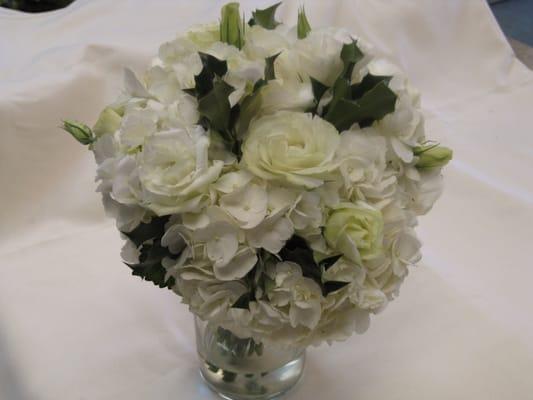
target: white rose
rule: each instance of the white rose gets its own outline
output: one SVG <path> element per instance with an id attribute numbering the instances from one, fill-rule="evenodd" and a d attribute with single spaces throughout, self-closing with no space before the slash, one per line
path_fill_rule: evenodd
<path id="1" fill-rule="evenodd" d="M 146 206 L 159 215 L 199 210 L 206 203 L 208 185 L 217 179 L 223 166 L 223 161 L 209 161 L 207 156 L 209 144 L 209 140 L 204 130 L 199 125 L 191 128 L 166 131 L 156 133 L 147 140 L 140 155 L 139 175 L 144 191 L 144 199 Z"/>
<path id="2" fill-rule="evenodd" d="M 354 262 L 359 263 L 363 260 L 369 260 L 377 258 L 383 254 L 383 219 L 382 215 L 379 211 L 367 204 L 362 202 L 356 203 L 342 203 L 335 207 L 327 219 L 324 232 L 324 236 L 331 247 L 342 253 L 345 257 Z"/>
<path id="3" fill-rule="evenodd" d="M 244 165 L 253 173 L 261 178 L 287 184 L 312 188 L 320 186 L 336 166 L 334 158 L 339 140 L 339 136 L 335 128 L 329 123 L 318 117 L 313 117 L 309 114 L 281 111 L 272 115 L 263 117 L 253 121 L 250 126 L 249 134 L 242 145 Z"/>

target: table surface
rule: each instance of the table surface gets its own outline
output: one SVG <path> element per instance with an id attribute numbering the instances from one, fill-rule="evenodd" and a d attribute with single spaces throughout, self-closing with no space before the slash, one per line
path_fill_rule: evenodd
<path id="1" fill-rule="evenodd" d="M 64 116 L 93 122 L 101 108 L 119 93 L 123 66 L 142 72 L 160 44 L 192 24 L 217 20 L 221 0 L 181 0 L 79 0 L 66 9 L 38 15 L 25 15 L 0 8 L 0 258 L 0 400 L 214 399 L 198 376 L 191 316 L 175 295 L 132 277 L 119 260 L 120 238 L 111 221 L 105 218 L 93 183 L 95 167 L 91 155 L 56 128 Z M 423 261 L 408 277 L 398 298 L 383 313 L 374 317 L 368 333 L 338 344 L 310 349 L 305 377 L 286 399 L 505 399 L 533 399 L 533 289 L 532 251 L 533 245 L 533 74 L 516 59 L 484 0 L 405 0 L 400 3 L 386 0 L 306 0 L 305 7 L 312 26 L 346 26 L 402 66 L 422 92 L 428 135 L 455 149 L 455 158 L 445 172 L 446 191 L 431 213 L 420 220 L 419 233 L 424 242 Z M 294 23 L 301 1 L 286 0 L 278 12 L 282 20 Z M 247 13 L 272 1 L 243 1 Z"/>

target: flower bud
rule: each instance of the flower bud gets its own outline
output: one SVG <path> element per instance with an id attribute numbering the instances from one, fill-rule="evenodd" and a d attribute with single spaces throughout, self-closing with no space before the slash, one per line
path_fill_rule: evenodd
<path id="1" fill-rule="evenodd" d="M 244 43 L 244 36 L 243 38 L 244 28 L 240 15 L 239 7 L 239 3 L 235 2 L 231 2 L 222 7 L 221 11 L 220 34 L 220 40 L 225 43 L 229 44 L 241 49 Z"/>
<path id="2" fill-rule="evenodd" d="M 304 8 L 303 7 L 298 11 L 297 33 L 298 39 L 304 39 L 308 35 L 311 30 L 311 28 L 306 16 Z"/>
<path id="3" fill-rule="evenodd" d="M 62 129 L 68 132 L 79 142 L 84 145 L 88 145 L 92 143 L 95 139 L 92 130 L 86 125 L 82 123 L 76 121 L 70 120 L 63 121 L 63 125 Z"/>
<path id="4" fill-rule="evenodd" d="M 452 159 L 453 154 L 452 150 L 446 147 L 435 145 L 428 145 L 424 146 L 418 146 L 413 149 L 414 155 L 419 158 L 415 166 L 420 169 L 426 169 L 443 167 L 445 165 Z"/>

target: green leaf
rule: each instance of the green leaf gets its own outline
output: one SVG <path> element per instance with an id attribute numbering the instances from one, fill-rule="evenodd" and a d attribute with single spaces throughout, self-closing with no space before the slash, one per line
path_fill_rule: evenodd
<path id="1" fill-rule="evenodd" d="M 150 281 L 160 288 L 171 288 L 175 283 L 175 279 L 172 277 L 166 279 L 166 270 L 161 263 L 163 259 L 172 255 L 167 248 L 161 246 L 159 238 L 152 243 L 145 243 L 141 248 L 140 252 L 139 263 L 135 264 L 124 263 L 132 269 L 132 275 L 141 277 L 144 280 Z"/>
<path id="2" fill-rule="evenodd" d="M 226 60 L 221 60 L 209 54 L 205 53 L 199 52 L 199 55 L 204 69 L 208 70 L 212 74 L 221 77 L 225 75 L 228 69 Z"/>
<path id="3" fill-rule="evenodd" d="M 351 95 L 353 100 L 356 100 L 360 98 L 367 92 L 371 90 L 378 84 L 381 82 L 383 82 L 388 85 L 388 84 L 392 78 L 391 76 L 381 76 L 373 75 L 369 73 L 363 79 L 360 83 L 354 84 L 351 87 Z"/>
<path id="4" fill-rule="evenodd" d="M 352 72 L 356 63 L 363 58 L 363 54 L 357 46 L 356 41 L 351 42 L 342 46 L 340 57 L 343 62 L 343 70 L 336 80 L 332 88 L 333 97 L 331 101 L 324 109 L 325 119 L 331 122 L 330 119 L 334 116 L 337 111 L 337 106 L 341 100 L 352 100 L 352 89 L 350 85 Z"/>
<path id="5" fill-rule="evenodd" d="M 347 282 L 338 282 L 334 281 L 322 282 L 322 266 L 326 269 L 335 263 L 341 256 L 341 255 L 332 256 L 321 261 L 319 266 L 315 261 L 313 251 L 304 239 L 294 234 L 286 243 L 279 253 L 279 257 L 284 261 L 289 261 L 297 263 L 301 267 L 303 276 L 313 279 L 321 288 L 323 296 L 327 296 L 331 292 L 338 290 L 345 286 Z"/>
<path id="6" fill-rule="evenodd" d="M 281 53 L 281 52 L 272 56 L 265 58 L 265 65 L 264 76 L 266 81 L 276 79 L 275 74 L 275 72 L 274 63 L 276 59 Z"/>
<path id="7" fill-rule="evenodd" d="M 198 99 L 204 96 L 213 89 L 213 80 L 217 77 L 222 78 L 226 73 L 228 69 L 226 60 L 220 60 L 213 56 L 205 53 L 199 52 L 199 55 L 203 66 L 201 72 L 195 76 L 195 83 L 194 94 Z M 192 91 L 188 91 L 189 94 L 193 94 Z"/>
<path id="8" fill-rule="evenodd" d="M 328 281 L 323 284 L 323 295 L 326 296 L 333 292 L 337 291 L 348 285 L 348 282 Z"/>
<path id="9" fill-rule="evenodd" d="M 252 18 L 248 21 L 249 26 L 258 25 L 266 29 L 274 29 L 280 23 L 275 20 L 275 16 L 276 10 L 281 4 L 281 2 L 279 2 L 270 7 L 261 10 L 257 9 L 252 13 Z"/>
<path id="10" fill-rule="evenodd" d="M 365 56 L 362 52 L 358 47 L 355 40 L 350 43 L 344 45 L 341 51 L 340 57 L 344 64 L 343 73 L 342 71 L 341 75 L 349 80 L 351 79 L 351 75 L 354 67 L 357 62 L 361 60 Z"/>
<path id="11" fill-rule="evenodd" d="M 89 145 L 95 141 L 95 137 L 90 127 L 80 122 L 72 120 L 64 120 L 63 123 L 62 129 L 69 133 L 80 143 L 84 145 Z"/>
<path id="12" fill-rule="evenodd" d="M 234 90 L 234 88 L 222 80 L 218 80 L 213 83 L 213 89 L 198 101 L 198 109 L 201 115 L 209 120 L 210 127 L 222 133 L 228 129 L 231 115 L 231 106 L 228 97 Z"/>
<path id="13" fill-rule="evenodd" d="M 328 86 L 325 85 L 319 81 L 312 77 L 310 77 L 314 99 L 317 106 L 321 99 L 324 94 L 328 89 Z"/>
<path id="14" fill-rule="evenodd" d="M 244 43 L 244 35 L 243 26 L 240 15 L 239 7 L 239 3 L 235 2 L 231 2 L 222 7 L 221 11 L 220 34 L 220 41 L 234 46 L 241 50 Z"/>
<path id="15" fill-rule="evenodd" d="M 332 89 L 333 93 L 333 98 L 327 106 L 325 110 L 326 114 L 325 115 L 325 119 L 328 120 L 328 119 L 333 109 L 334 110 L 341 99 L 350 99 L 351 93 L 350 87 L 350 83 L 349 79 L 341 76 L 336 80 Z"/>
<path id="16" fill-rule="evenodd" d="M 311 27 L 307 19 L 304 8 L 303 6 L 299 11 L 298 13 L 297 32 L 298 39 L 304 39 L 308 35 L 311 30 Z"/>
<path id="17" fill-rule="evenodd" d="M 127 237 L 138 247 L 139 247 L 145 242 L 149 240 L 162 237 L 165 231 L 165 224 L 168 222 L 169 218 L 168 216 L 161 217 L 157 217 L 153 216 L 150 222 L 146 223 L 142 222 L 134 229 L 130 232 L 121 232 Z"/>
<path id="18" fill-rule="evenodd" d="M 325 119 L 332 123 L 340 132 L 350 128 L 352 124 L 357 123 L 363 126 L 367 126 L 380 119 L 389 113 L 394 111 L 397 96 L 393 91 L 388 88 L 385 82 L 380 82 L 374 88 L 367 92 L 359 99 L 354 101 L 345 99 L 340 99 L 335 106 L 329 109 Z"/>
<path id="19" fill-rule="evenodd" d="M 324 270 L 327 270 L 337 262 L 342 256 L 342 254 L 333 256 L 323 259 L 319 262 L 320 267 L 324 268 Z"/>
<path id="20" fill-rule="evenodd" d="M 245 309 L 249 309 L 249 304 L 251 300 L 251 294 L 248 292 L 239 297 L 235 303 L 230 307 L 232 308 Z"/>
<path id="21" fill-rule="evenodd" d="M 294 234 L 285 244 L 285 246 L 280 250 L 279 255 L 282 260 L 294 262 L 301 266 L 303 275 L 316 281 L 321 286 L 321 271 L 315 260 L 313 251 L 304 239 Z"/>

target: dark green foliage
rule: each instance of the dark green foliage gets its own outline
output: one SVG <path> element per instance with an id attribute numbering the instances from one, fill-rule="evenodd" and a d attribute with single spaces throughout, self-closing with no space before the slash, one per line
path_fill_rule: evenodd
<path id="1" fill-rule="evenodd" d="M 283 261 L 290 261 L 298 264 L 302 269 L 303 275 L 316 281 L 321 286 L 321 272 L 319 267 L 314 258 L 313 251 L 304 239 L 294 234 L 286 243 L 279 253 L 279 255 Z"/>
<path id="2" fill-rule="evenodd" d="M 264 289 L 265 283 L 265 274 L 264 276 L 265 264 L 274 256 L 263 249 L 259 249 L 257 254 L 258 260 L 253 269 L 244 277 L 244 281 L 248 287 L 249 290 L 238 299 L 232 306 L 233 308 L 248 309 L 250 301 L 256 301 L 256 292 L 258 288 Z"/>
<path id="3" fill-rule="evenodd" d="M 386 83 L 382 81 L 373 88 L 361 96 L 358 100 L 340 99 L 334 106 L 329 109 L 325 119 L 332 123 L 340 132 L 344 130 L 349 129 L 352 124 L 358 123 L 362 126 L 369 126 L 375 121 L 394 111 L 397 95 L 387 87 Z"/>
<path id="4" fill-rule="evenodd" d="M 232 138 L 227 136 L 231 114 L 231 107 L 228 97 L 234 90 L 234 88 L 222 80 L 216 80 L 212 85 L 212 90 L 198 100 L 198 110 L 201 116 L 206 118 L 209 122 L 209 126 L 213 129 L 221 133 L 222 137 L 228 141 Z"/>
<path id="5" fill-rule="evenodd" d="M 343 62 L 344 66 L 341 76 L 350 79 L 353 69 L 356 63 L 362 59 L 364 55 L 358 47 L 355 40 L 350 43 L 344 45 L 341 51 L 340 57 Z"/>
<path id="6" fill-rule="evenodd" d="M 349 99 L 351 95 L 350 80 L 344 77 L 339 77 L 335 82 L 333 88 L 333 97 L 331 101 L 327 107 L 327 111 L 324 117 L 327 121 L 336 108 L 339 102 L 343 99 Z"/>
<path id="7" fill-rule="evenodd" d="M 276 59 L 281 53 L 278 53 L 274 55 L 266 58 L 265 60 L 266 66 L 265 64 L 264 76 L 265 80 L 273 80 L 277 78 L 275 76 L 274 63 Z"/>
<path id="8" fill-rule="evenodd" d="M 139 263 L 135 264 L 124 263 L 132 269 L 132 274 L 140 277 L 144 280 L 149 281 L 162 288 L 171 288 L 174 284 L 174 278 L 165 279 L 166 271 L 162 264 L 162 260 L 166 257 L 176 257 L 176 255 L 170 253 L 169 250 L 161 245 L 161 238 L 165 232 L 164 227 L 169 218 L 167 215 L 163 217 L 152 217 L 151 221 L 147 223 L 141 223 L 132 232 L 121 232 L 131 240 L 140 251 Z"/>
<path id="9" fill-rule="evenodd" d="M 338 261 L 342 256 L 342 254 L 338 254 L 340 255 L 337 255 L 330 257 L 324 259 L 319 262 L 320 267 L 324 268 L 326 271 Z"/>
<path id="10" fill-rule="evenodd" d="M 298 39 L 304 39 L 308 35 L 311 30 L 311 27 L 305 13 L 305 11 L 303 7 L 299 10 L 298 14 L 297 31 L 297 35 Z"/>
<path id="11" fill-rule="evenodd" d="M 158 239 L 162 237 L 165 231 L 164 229 L 165 225 L 170 217 L 166 216 L 161 217 L 153 216 L 150 222 L 146 223 L 141 222 L 135 229 L 130 232 L 121 232 L 126 236 L 138 247 L 146 241 L 154 239 Z"/>
<path id="12" fill-rule="evenodd" d="M 328 269 L 342 256 L 338 255 L 323 260 L 318 264 L 314 258 L 313 251 L 304 239 L 296 235 L 290 238 L 282 249 L 279 254 L 282 260 L 287 261 L 291 261 L 297 263 L 302 269 L 303 276 L 308 277 L 318 283 L 322 290 L 323 295 L 325 296 L 334 291 L 338 290 L 347 285 L 347 282 L 322 282 L 322 268 Z"/>
<path id="13" fill-rule="evenodd" d="M 328 89 L 328 86 L 325 85 L 319 81 L 311 77 L 310 77 L 312 88 L 314 99 L 317 106 L 321 99 L 324 94 Z"/>
<path id="14" fill-rule="evenodd" d="M 190 90 L 187 90 L 188 93 L 194 95 L 198 98 L 201 98 L 210 92 L 213 88 L 213 82 L 216 75 L 220 78 L 226 74 L 227 70 L 227 62 L 224 60 L 220 60 L 211 55 L 200 52 L 197 54 L 199 54 L 203 67 L 200 73 L 195 76 L 195 86 L 194 91 Z"/>
<path id="15" fill-rule="evenodd" d="M 222 351 L 229 354 L 234 357 L 243 358 L 246 356 L 251 356 L 255 353 L 260 357 L 263 353 L 263 344 L 254 340 L 253 338 L 240 338 L 232 333 L 231 331 L 218 326 L 216 333 L 215 333 L 218 346 Z"/>
<path id="16" fill-rule="evenodd" d="M 331 88 L 332 94 L 332 99 L 324 109 L 322 117 L 333 124 L 339 132 L 350 128 L 354 123 L 358 123 L 361 127 L 369 126 L 375 121 L 394 111 L 397 97 L 395 93 L 387 87 L 391 77 L 387 76 L 375 76 L 371 74 L 367 74 L 360 83 L 351 85 L 351 77 L 354 67 L 364 56 L 354 40 L 352 42 L 343 46 L 340 56 L 343 62 L 343 69 Z M 318 103 L 324 94 L 329 88 L 312 77 L 311 82 L 316 105 L 310 112 L 316 112 Z"/>
<path id="17" fill-rule="evenodd" d="M 249 26 L 258 25 L 266 29 L 274 29 L 280 23 L 275 20 L 275 15 L 277 8 L 282 4 L 280 2 L 270 7 L 261 10 L 257 9 L 252 12 L 252 18 L 248 21 Z"/>
<path id="18" fill-rule="evenodd" d="M 167 248 L 161 246 L 160 240 L 158 239 L 150 243 L 144 243 L 141 247 L 139 260 L 139 264 L 132 264 L 124 263 L 132 269 L 132 275 L 141 277 L 144 280 L 150 281 L 160 288 L 171 288 L 175 283 L 174 277 L 165 280 L 166 270 L 162 264 L 162 260 L 166 257 L 172 256 Z"/>
<path id="19" fill-rule="evenodd" d="M 355 84 L 351 86 L 351 98 L 354 100 L 360 99 L 365 93 L 376 87 L 379 83 L 383 82 L 388 85 L 392 77 L 390 76 L 379 76 L 373 75 L 369 73 L 363 79 L 360 83 Z"/>

